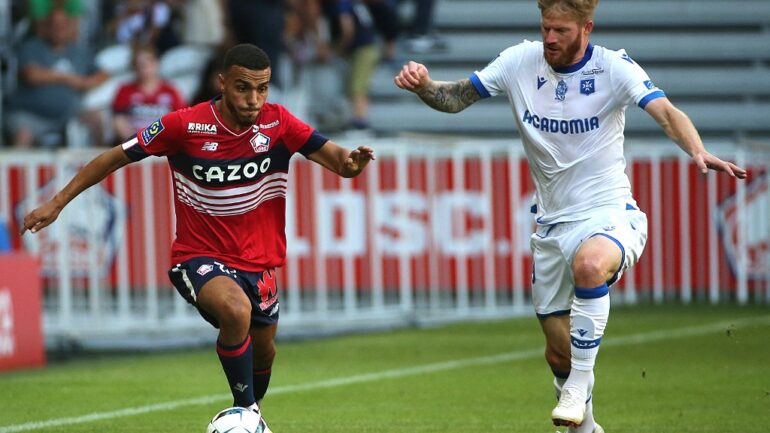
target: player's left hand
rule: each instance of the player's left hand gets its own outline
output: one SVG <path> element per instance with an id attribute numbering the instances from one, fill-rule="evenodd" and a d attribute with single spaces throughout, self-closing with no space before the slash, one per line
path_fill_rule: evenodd
<path id="1" fill-rule="evenodd" d="M 721 172 L 726 172 L 731 176 L 740 179 L 745 179 L 747 176 L 747 171 L 744 169 L 730 162 L 722 160 L 706 151 L 693 155 L 693 160 L 701 172 L 705 174 L 709 169 Z"/>
<path id="2" fill-rule="evenodd" d="M 376 159 L 373 148 L 366 146 L 359 146 L 359 147 L 350 152 L 344 163 L 344 168 L 345 172 L 356 175 L 362 171 L 370 161 Z"/>
<path id="3" fill-rule="evenodd" d="M 53 223 L 57 218 L 62 209 L 58 204 L 51 200 L 30 212 L 24 217 L 22 225 L 18 234 L 23 235 L 28 229 L 31 233 L 35 233 Z"/>

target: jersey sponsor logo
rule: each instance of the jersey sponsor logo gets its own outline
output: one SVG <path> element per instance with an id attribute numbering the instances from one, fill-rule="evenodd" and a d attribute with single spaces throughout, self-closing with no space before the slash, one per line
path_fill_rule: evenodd
<path id="1" fill-rule="evenodd" d="M 557 85 L 555 92 L 555 96 L 556 100 L 563 101 L 565 100 L 568 87 L 565 81 L 561 79 Z"/>
<path id="2" fill-rule="evenodd" d="M 143 141 L 145 145 L 149 145 L 152 140 L 157 136 L 164 130 L 164 126 L 161 121 L 161 118 L 153 122 L 142 131 L 141 136 Z"/>
<path id="3" fill-rule="evenodd" d="M 548 81 L 543 77 L 538 76 L 537 79 L 537 86 L 538 90 Z"/>
<path id="4" fill-rule="evenodd" d="M 267 129 L 272 128 L 278 126 L 280 122 L 279 120 L 276 120 L 267 124 L 259 124 L 259 128 L 263 129 Z"/>
<path id="5" fill-rule="evenodd" d="M 255 153 L 262 153 L 268 151 L 270 142 L 270 137 L 265 135 L 260 132 L 251 139 L 250 142 Z"/>
<path id="6" fill-rule="evenodd" d="M 646 80 L 645 79 L 644 84 L 646 88 L 651 90 L 652 89 L 655 87 L 654 83 L 650 80 Z"/>
<path id="7" fill-rule="evenodd" d="M 253 179 L 267 172 L 271 163 L 271 158 L 266 158 L 260 162 L 251 162 L 244 164 L 231 164 L 223 166 L 212 166 L 205 168 L 200 165 L 193 165 L 192 170 L 192 174 L 196 179 L 210 183 L 220 183 L 238 181 L 246 179 Z"/>
<path id="8" fill-rule="evenodd" d="M 591 79 L 580 80 L 580 93 L 584 95 L 589 95 L 595 92 L 595 81 L 593 78 Z"/>
<path id="9" fill-rule="evenodd" d="M 217 129 L 216 125 L 212 124 L 192 122 L 188 122 L 187 132 L 191 134 L 217 134 Z"/>
<path id="10" fill-rule="evenodd" d="M 564 120 L 556 119 L 550 119 L 546 117 L 541 117 L 536 114 L 532 113 L 527 109 L 523 116 L 522 121 L 531 125 L 537 129 L 544 132 L 567 134 L 576 134 L 588 132 L 599 128 L 599 119 L 596 115 L 590 118 Z"/>
<path id="11" fill-rule="evenodd" d="M 218 146 L 219 143 L 215 142 L 205 142 L 202 147 L 201 150 L 206 151 L 210 151 L 212 152 L 217 150 Z"/>
<path id="12" fill-rule="evenodd" d="M 210 272 L 214 269 L 213 265 L 209 264 L 202 264 L 196 271 L 199 275 L 203 276 Z"/>
<path id="13" fill-rule="evenodd" d="M 597 75 L 602 73 L 605 71 L 601 68 L 595 68 L 593 69 L 582 71 L 581 72 L 582 75 Z"/>

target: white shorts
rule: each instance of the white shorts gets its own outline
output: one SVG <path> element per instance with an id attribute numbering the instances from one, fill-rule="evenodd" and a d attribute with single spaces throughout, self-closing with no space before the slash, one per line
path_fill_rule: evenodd
<path id="1" fill-rule="evenodd" d="M 530 242 L 533 258 L 532 289 L 533 302 L 537 315 L 542 318 L 546 316 L 568 314 L 574 295 L 574 278 L 571 267 L 572 260 L 583 241 L 594 236 L 601 235 L 613 240 L 620 248 L 622 255 L 621 264 L 615 275 L 607 282 L 609 286 L 618 280 L 625 270 L 636 264 L 644 248 L 647 238 L 647 216 L 634 205 L 629 204 L 625 210 L 603 210 L 584 220 L 546 225 L 538 224 Z"/>

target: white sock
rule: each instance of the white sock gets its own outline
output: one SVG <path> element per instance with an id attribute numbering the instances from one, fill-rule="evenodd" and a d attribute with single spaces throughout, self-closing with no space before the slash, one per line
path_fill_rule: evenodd
<path id="1" fill-rule="evenodd" d="M 610 301 L 607 284 L 590 289 L 575 288 L 575 298 L 573 299 L 570 317 L 571 355 L 571 370 L 593 371 L 599 347 L 608 319 L 610 307 Z"/>
<path id="2" fill-rule="evenodd" d="M 583 423 L 577 428 L 570 427 L 567 431 L 569 433 L 592 433 L 595 427 L 595 423 L 592 411 L 592 391 L 594 383 L 594 377 L 593 372 L 589 372 L 587 400 Z M 557 390 L 557 398 L 560 396 L 561 390 L 567 380 L 556 378 L 554 384 Z"/>
<path id="3" fill-rule="evenodd" d="M 567 379 L 554 376 L 554 385 L 556 396 L 557 402 L 561 397 L 561 392 L 564 385 Z"/>

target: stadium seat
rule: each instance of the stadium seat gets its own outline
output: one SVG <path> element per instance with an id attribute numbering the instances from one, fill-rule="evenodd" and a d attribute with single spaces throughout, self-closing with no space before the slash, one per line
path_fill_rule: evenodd
<path id="1" fill-rule="evenodd" d="M 112 75 L 121 74 L 130 71 L 131 58 L 132 54 L 130 46 L 125 44 L 117 44 L 105 47 L 98 52 L 95 60 L 98 67 Z"/>
<path id="2" fill-rule="evenodd" d="M 635 0 L 600 2 L 596 12 L 595 27 L 590 39 L 594 44 L 613 49 L 624 49 L 645 68 L 653 82 L 666 92 L 675 104 L 688 113 L 702 133 L 721 137 L 745 134 L 770 134 L 770 105 L 766 102 L 770 92 L 770 34 L 770 0 L 677 0 L 646 2 Z M 428 66 L 434 80 L 456 80 L 468 77 L 473 71 L 481 69 L 504 49 L 525 39 L 539 41 L 540 11 L 531 0 L 480 0 L 472 2 L 457 0 L 442 0 L 435 10 L 434 23 L 436 30 L 447 43 L 446 50 L 409 55 L 402 60 L 414 60 Z M 515 133 L 516 129 L 505 96 L 480 103 L 457 115 L 451 116 L 428 109 L 412 95 L 393 86 L 393 77 L 396 73 L 391 66 L 382 65 L 371 81 L 370 122 L 380 131 L 404 130 L 435 133 L 447 132 L 460 135 Z M 660 128 L 641 110 L 627 110 L 627 136 L 660 134 Z"/>
<path id="3" fill-rule="evenodd" d="M 192 45 L 181 45 L 170 49 L 161 56 L 160 63 L 160 74 L 167 78 L 183 75 L 199 74 L 204 69 L 212 54 L 212 50 L 207 47 Z"/>
<path id="4" fill-rule="evenodd" d="M 189 105 L 193 103 L 192 99 L 198 89 L 200 82 L 200 74 L 196 73 L 190 73 L 190 74 L 174 76 L 168 78 L 169 82 L 175 86 L 180 93 L 184 101 Z"/>
<path id="5" fill-rule="evenodd" d="M 99 86 L 87 92 L 84 96 L 82 102 L 83 108 L 88 109 L 102 109 L 110 107 L 119 87 L 123 84 L 133 79 L 134 75 L 133 73 L 123 73 L 112 76 Z"/>

